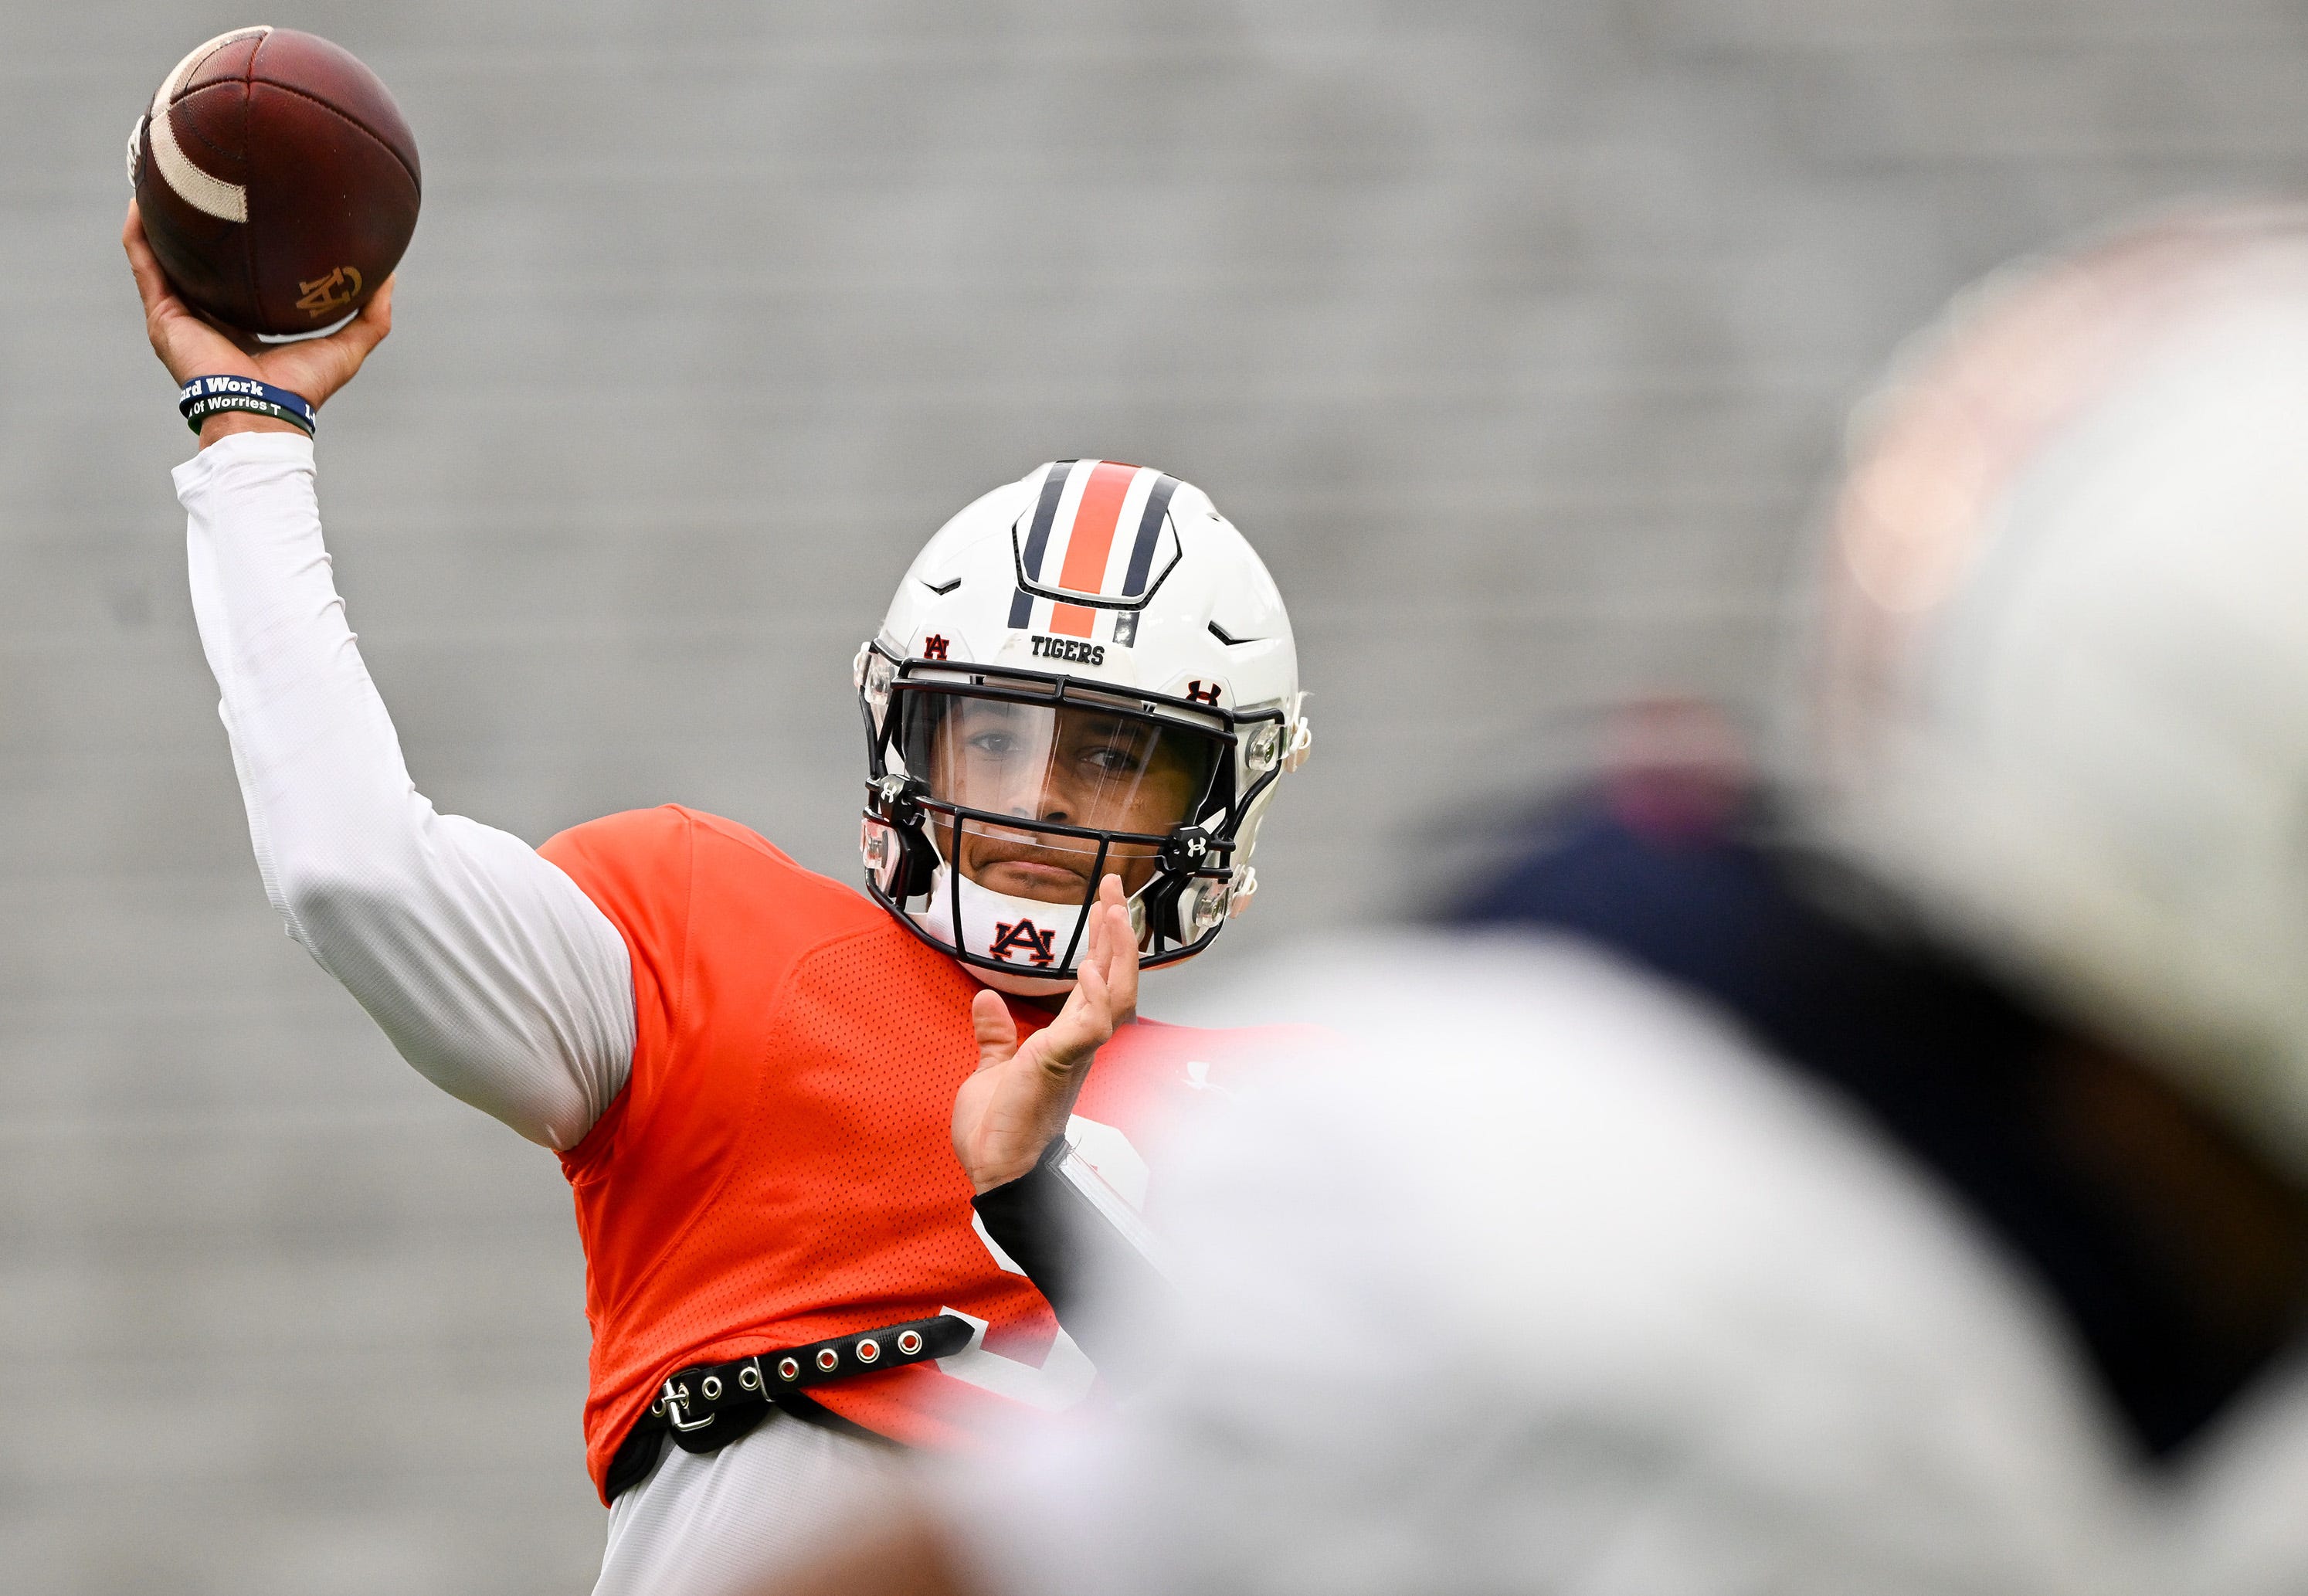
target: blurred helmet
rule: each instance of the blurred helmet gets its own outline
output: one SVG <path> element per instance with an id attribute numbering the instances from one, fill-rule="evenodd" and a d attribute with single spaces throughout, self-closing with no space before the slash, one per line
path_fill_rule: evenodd
<path id="1" fill-rule="evenodd" d="M 876 637 L 860 649 L 855 669 L 868 742 L 867 799 L 861 838 L 869 892 L 917 934 L 1002 989 L 1032 996 L 1064 990 L 1074 981 L 1089 909 L 1103 875 L 1120 876 L 1149 968 L 1199 953 L 1256 890 L 1250 854 L 1279 774 L 1302 762 L 1309 745 L 1290 627 L 1279 591 L 1254 551 L 1200 489 L 1151 469 L 1096 459 L 1052 462 L 971 504 L 939 530 L 907 572 Z"/>
<path id="2" fill-rule="evenodd" d="M 1992 279 L 1916 342 L 1855 419 L 1848 472 L 1833 506 L 1804 751 L 1817 816 L 1836 842 L 1899 885 L 1947 929 L 2095 1030 L 2157 1064 L 2295 1169 L 2308 1172 L 2308 211 L 2260 207 L 2183 216 Z"/>

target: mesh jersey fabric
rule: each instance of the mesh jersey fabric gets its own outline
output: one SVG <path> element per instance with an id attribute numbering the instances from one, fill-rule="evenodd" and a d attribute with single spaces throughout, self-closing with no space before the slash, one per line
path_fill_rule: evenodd
<path id="1" fill-rule="evenodd" d="M 840 1416 L 907 1444 L 954 1447 L 1016 1403 L 1056 1407 L 1089 1388 L 1089 1367 L 1033 1288 L 981 1239 L 949 1134 L 954 1092 L 978 1062 L 969 1009 L 977 984 L 858 892 L 804 869 L 753 832 L 727 820 L 672 806 L 609 816 L 559 834 L 540 850 L 575 881 L 627 940 L 633 976 L 636 1040 L 628 1087 L 578 1145 L 563 1153 L 588 1263 L 588 1315 L 595 1335 L 586 1420 L 589 1466 L 598 1486 L 621 1439 L 671 1371 L 951 1310 L 983 1323 L 982 1342 L 957 1359 L 860 1376 L 813 1393 Z M 1076 1111 L 1121 1142 L 1108 1161 L 1135 1162 L 1177 1111 L 1206 1100 L 1212 1067 L 1238 1068 L 1262 1048 L 1259 1032 L 1203 1032 L 1138 1022 L 1101 1048 Z M 1013 1005 L 1022 1037 L 1049 1022 L 1046 1011 Z"/>

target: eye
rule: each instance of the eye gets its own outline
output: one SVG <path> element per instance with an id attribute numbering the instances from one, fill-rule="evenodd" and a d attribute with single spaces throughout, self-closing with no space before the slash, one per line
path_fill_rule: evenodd
<path id="1" fill-rule="evenodd" d="M 1005 758 L 1017 752 L 1019 740 L 1013 734 L 1005 730 L 989 729 L 972 734 L 967 740 L 967 745 L 973 752 L 988 758 Z"/>
<path id="2" fill-rule="evenodd" d="M 1085 756 L 1087 763 L 1105 774 L 1132 774 L 1141 771 L 1143 763 L 1141 753 L 1134 745 L 1117 741 L 1099 745 L 1089 750 Z"/>

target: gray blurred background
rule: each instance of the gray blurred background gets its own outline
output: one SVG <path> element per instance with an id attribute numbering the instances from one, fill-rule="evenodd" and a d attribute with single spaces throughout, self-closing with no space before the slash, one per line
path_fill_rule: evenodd
<path id="1" fill-rule="evenodd" d="M 1053 455 L 1150 461 L 1203 485 L 1263 550 L 1294 608 L 1320 741 L 1269 824 L 1258 905 L 1214 957 L 1321 922 L 1413 913 L 1440 891 L 1490 815 L 1579 766 L 1598 710 L 1637 693 L 1702 690 L 1751 712 L 1768 696 L 1808 520 L 1851 395 L 1949 292 L 2002 258 L 2161 200 L 2291 185 L 2308 150 L 2308 10 L 2272 0 L 1640 0 L 1518 5 L 1356 3 L 634 4 L 6 4 L 0 39 L 0 1590 L 49 1592 L 573 1592 L 589 1586 L 603 1522 L 581 1469 L 582 1272 L 555 1160 L 411 1074 L 267 911 L 189 614 L 168 467 L 190 453 L 117 254 L 124 137 L 162 73 L 201 39 L 254 20 L 324 32 L 383 74 L 419 136 L 426 197 L 388 347 L 324 418 L 322 490 L 340 582 L 421 785 L 439 803 L 537 839 L 599 812 L 676 798 L 745 820 L 815 867 L 850 876 L 861 749 L 847 668 L 911 551 L 952 508 Z"/>

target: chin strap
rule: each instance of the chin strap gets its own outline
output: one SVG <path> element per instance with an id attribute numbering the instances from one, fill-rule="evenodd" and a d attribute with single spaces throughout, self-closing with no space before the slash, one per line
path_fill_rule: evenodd
<path id="1" fill-rule="evenodd" d="M 976 967 L 981 979 L 1014 971 L 1017 978 L 1033 984 L 1034 994 L 1072 987 L 1073 975 L 1063 963 L 1071 946 L 1077 957 L 1090 902 L 1055 903 L 1012 896 L 988 889 L 940 860 L 924 909 L 911 915 L 934 938 L 970 955 L 995 962 L 1000 970 Z"/>

